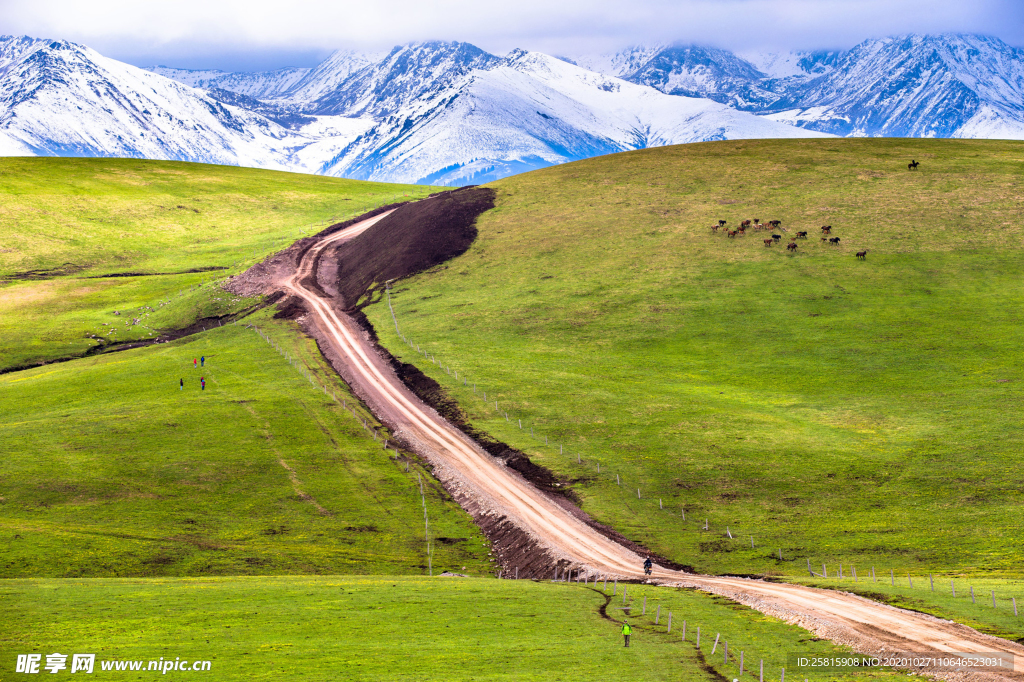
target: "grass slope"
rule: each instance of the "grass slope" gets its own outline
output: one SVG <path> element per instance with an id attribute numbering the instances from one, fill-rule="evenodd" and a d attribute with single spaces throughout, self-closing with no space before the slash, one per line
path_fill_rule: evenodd
<path id="1" fill-rule="evenodd" d="M 243 168 L 127 159 L 0 158 L 0 369 L 82 354 L 96 345 L 94 335 L 114 342 L 148 338 L 155 329 L 184 327 L 200 313 L 229 313 L 232 307 L 210 296 L 177 296 L 204 282 L 233 274 L 322 225 L 354 217 L 384 202 L 426 196 L 432 189 Z M 151 312 L 144 326 L 124 327 L 125 316 L 114 316 L 114 311 Z M 150 276 L 103 278 L 113 273 L 146 273 Z M 161 302 L 187 298 L 187 305 L 167 306 Z"/>
<path id="2" fill-rule="evenodd" d="M 217 680 L 428 680 L 659 680 L 739 678 L 736 655 L 744 650 L 746 679 L 756 679 L 758 660 L 765 659 L 765 680 L 778 681 L 788 653 L 833 654 L 842 650 L 808 636 L 806 632 L 721 599 L 695 592 L 630 586 L 626 599 L 634 632 L 630 649 L 623 648 L 619 624 L 601 615 L 602 605 L 614 619 L 622 619 L 622 584 L 614 598 L 599 588 L 525 581 L 370 576 L 366 577 L 309 577 L 106 580 L 12 580 L 0 582 L 0 617 L 17 617 L 24 627 L 0 636 L 0 669 L 13 670 L 17 653 L 96 653 L 96 672 L 104 660 L 210 660 L 210 672 Z M 909 679 L 889 671 L 817 674 L 790 669 L 786 676 L 821 680 Z M 724 663 L 722 643 L 711 656 L 716 632 L 729 642 L 730 662 Z M 697 626 L 703 629 L 699 653 L 695 645 Z M 673 631 L 667 632 L 667 612 L 673 611 Z M 681 640 L 683 620 L 687 621 L 687 642 Z M 647 614 L 641 616 L 645 596 Z M 654 623 L 660 605 L 660 623 Z"/>
<path id="3" fill-rule="evenodd" d="M 386 303 L 367 309 L 386 346 L 448 387 L 475 425 L 520 448 L 571 481 L 589 513 L 660 552 L 700 570 L 805 575 L 806 563 L 877 565 L 882 570 L 1016 577 L 1024 550 L 1018 519 L 1024 492 L 1019 404 L 1023 377 L 1019 335 L 1024 297 L 1021 287 L 1024 144 L 1015 141 L 845 140 L 723 142 L 644 150 L 559 166 L 496 182 L 497 207 L 479 219 L 480 237 L 468 252 L 445 266 L 402 282 L 391 296 L 403 333 L 439 359 L 436 366 L 396 337 Z M 761 245 L 764 232 L 731 239 L 708 228 L 721 217 L 732 226 L 753 217 L 783 220 L 787 238 L 804 229 L 811 233 L 794 254 Z M 832 247 L 816 239 L 825 223 L 842 242 Z M 909 158 L 921 160 L 920 171 L 907 172 Z M 867 248 L 865 262 L 853 252 Z"/>
<path id="4" fill-rule="evenodd" d="M 318 389 L 325 384 L 342 399 L 352 400 L 320 355 L 314 341 L 301 335 L 292 322 L 273 320 L 267 310 L 249 318 L 303 366 L 312 368 L 317 387 L 252 331 L 240 324 L 224 326 L 170 343 L 0 375 L 0 535 L 6 548 L 0 563 L 0 577 L 26 577 L 368 573 L 427 573 L 428 560 L 417 475 L 426 472 L 390 459 L 356 419 Z M 475 574 L 490 573 L 486 542 L 469 517 L 426 475 L 434 570 L 455 569 Z M 193 368 L 193 358 L 206 357 L 206 367 Z M 200 390 L 199 377 L 206 377 L 206 390 Z"/>

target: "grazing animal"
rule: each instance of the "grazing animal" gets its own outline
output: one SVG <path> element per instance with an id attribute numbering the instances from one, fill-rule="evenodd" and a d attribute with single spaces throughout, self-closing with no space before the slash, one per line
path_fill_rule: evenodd
<path id="1" fill-rule="evenodd" d="M 771 239 L 764 239 L 763 241 L 765 246 L 768 247 L 772 246 L 775 240 Z"/>
<path id="2" fill-rule="evenodd" d="M 719 230 L 720 226 L 721 225 L 713 225 L 712 224 L 711 229 L 713 232 L 717 232 Z"/>
<path id="3" fill-rule="evenodd" d="M 724 220 L 719 220 L 718 223 L 720 227 L 726 225 L 728 221 Z"/>
<path id="4" fill-rule="evenodd" d="M 754 218 L 753 221 L 756 224 L 761 222 L 759 218 Z"/>
<path id="5" fill-rule="evenodd" d="M 741 222 L 741 227 L 747 227 L 751 225 L 751 221 L 749 219 Z"/>
<path id="6" fill-rule="evenodd" d="M 773 240 L 777 242 L 781 240 L 781 235 L 779 234 L 772 234 L 771 236 Z"/>
<path id="7" fill-rule="evenodd" d="M 838 237 L 833 237 L 828 240 L 830 244 L 834 245 L 838 245 L 840 242 L 840 238 Z"/>
<path id="8" fill-rule="evenodd" d="M 863 250 L 856 253 L 856 257 L 862 259 L 862 260 L 866 259 L 867 250 Z"/>
<path id="9" fill-rule="evenodd" d="M 772 220 L 768 223 L 774 228 L 779 228 L 781 225 L 782 220 Z"/>
<path id="10" fill-rule="evenodd" d="M 787 250 L 791 251 L 795 251 L 798 247 L 798 245 L 794 242 L 790 242 L 787 246 Z"/>
<path id="11" fill-rule="evenodd" d="M 737 235 L 737 231 L 733 231 L 729 230 L 731 231 L 727 231 L 727 236 L 731 238 L 733 238 Z"/>
<path id="12" fill-rule="evenodd" d="M 832 226 L 830 225 L 826 225 L 828 226 L 823 226 L 822 225 L 821 230 L 823 234 L 830 234 Z"/>
<path id="13" fill-rule="evenodd" d="M 823 243 L 828 241 L 828 238 L 823 236 L 820 239 L 821 243 L 822 241 Z"/>
<path id="14" fill-rule="evenodd" d="M 796 233 L 796 237 L 799 238 L 807 238 L 809 232 L 805 231 L 800 231 Z"/>
<path id="15" fill-rule="evenodd" d="M 908 164 L 908 170 L 916 170 L 917 168 L 920 164 L 916 160 L 912 160 L 912 162 Z"/>

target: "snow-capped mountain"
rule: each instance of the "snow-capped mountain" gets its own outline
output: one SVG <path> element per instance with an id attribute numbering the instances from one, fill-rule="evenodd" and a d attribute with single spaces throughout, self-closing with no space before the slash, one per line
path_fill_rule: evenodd
<path id="1" fill-rule="evenodd" d="M 292 170 L 302 169 L 295 155 L 321 138 L 298 132 L 249 109 L 224 103 L 201 91 L 154 73 L 107 58 L 86 47 L 65 41 L 0 37 L 0 153 L 11 155 L 107 156 L 180 160 Z M 346 123 L 332 127 L 348 142 L 366 128 L 366 123 L 355 125 Z"/>
<path id="2" fill-rule="evenodd" d="M 743 53 L 698 46 L 637 46 L 613 55 L 559 57 L 518 50 L 500 58 L 465 42 L 429 42 L 398 46 L 385 55 L 338 51 L 314 68 L 293 68 L 253 74 L 132 67 L 70 42 L 0 37 L 0 154 L 149 157 L 275 168 L 378 180 L 451 184 L 485 181 L 521 171 L 607 153 L 651 146 L 717 139 L 810 136 L 825 134 L 1024 138 L 1024 52 L 992 37 L 946 35 L 928 37 L 912 36 L 867 41 L 844 52 Z"/>
<path id="3" fill-rule="evenodd" d="M 587 54 L 560 58 L 583 68 L 603 74 L 623 78 L 641 68 L 660 52 L 671 46 L 662 44 L 632 46 L 618 52 L 606 54 Z"/>
<path id="4" fill-rule="evenodd" d="M 309 73 L 312 69 L 300 67 L 289 67 L 266 72 L 240 73 L 215 70 L 199 70 L 179 69 L 162 66 L 156 66 L 145 69 L 197 89 L 221 89 L 260 100 L 274 100 L 282 97 Z"/>
<path id="5" fill-rule="evenodd" d="M 765 75 L 748 62 L 725 50 L 698 46 L 677 46 L 663 48 L 637 68 L 622 75 L 629 81 L 650 86 L 667 94 L 694 97 L 707 97 L 720 102 L 725 102 L 744 93 L 746 100 L 761 99 L 764 95 L 751 96 L 751 88 L 764 79 Z"/>
<path id="6" fill-rule="evenodd" d="M 635 47 L 616 55 L 590 60 L 593 65 L 611 68 L 641 54 L 650 56 L 632 71 L 617 71 L 625 80 L 650 86 L 670 94 L 705 97 L 788 124 L 845 136 L 970 137 L 1024 138 L 1024 52 L 995 38 L 971 35 L 947 34 L 938 36 L 902 36 L 864 42 L 847 51 L 761 53 L 748 51 L 737 55 L 725 50 L 695 46 L 672 46 L 653 51 Z"/>
<path id="7" fill-rule="evenodd" d="M 840 56 L 825 74 L 780 91 L 784 95 L 773 105 L 771 118 L 808 128 L 847 135 L 926 137 L 1004 137 L 1024 139 L 1024 51 L 1007 45 L 998 39 L 963 35 L 948 35 L 932 37 L 909 36 L 867 41 Z"/>
<path id="8" fill-rule="evenodd" d="M 460 60 L 445 60 L 447 84 L 415 99 L 400 114 L 389 115 L 322 168 L 323 172 L 347 177 L 452 184 L 486 181 L 535 168 L 607 153 L 655 146 L 716 139 L 801 137 L 812 134 L 704 99 L 666 95 L 651 88 L 593 72 L 545 54 L 516 50 L 503 59 L 463 52 L 459 45 L 450 48 L 470 56 L 477 67 L 462 69 Z M 409 58 L 409 64 L 420 64 L 420 59 Z"/>
<path id="9" fill-rule="evenodd" d="M 194 88 L 224 90 L 260 100 L 282 100 L 291 103 L 301 103 L 313 101 L 333 91 L 353 73 L 380 59 L 384 55 L 346 50 L 337 50 L 314 68 L 290 67 L 264 72 L 243 73 L 214 70 L 198 70 L 178 69 L 161 66 L 150 67 L 146 69 Z"/>
<path id="10" fill-rule="evenodd" d="M 433 41 L 396 47 L 380 62 L 369 65 L 354 73 L 333 91 L 326 94 L 311 105 L 310 110 L 323 115 L 371 116 L 378 118 L 388 117 L 412 107 L 421 108 L 423 104 L 430 103 L 474 70 L 485 70 L 499 64 L 501 59 L 467 43 Z"/>

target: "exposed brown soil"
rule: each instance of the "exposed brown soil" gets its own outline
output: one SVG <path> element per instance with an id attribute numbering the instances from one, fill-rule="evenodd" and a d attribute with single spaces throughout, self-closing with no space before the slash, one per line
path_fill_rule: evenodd
<path id="1" fill-rule="evenodd" d="M 494 206 L 495 191 L 488 188 L 468 187 L 433 195 L 427 199 L 401 206 L 378 223 L 373 229 L 341 244 L 337 248 L 322 251 L 314 266 L 317 281 L 330 284 L 331 295 L 340 298 L 345 309 L 353 308 L 364 294 L 380 291 L 386 281 L 406 277 L 445 262 L 465 252 L 477 236 L 476 217 Z"/>
<path id="2" fill-rule="evenodd" d="M 85 269 L 85 266 L 80 265 L 68 262 L 54 268 L 23 271 L 0 276 L 0 281 L 25 280 L 44 280 L 53 278 L 73 275 Z"/>
<path id="3" fill-rule="evenodd" d="M 201 318 L 186 327 L 177 329 L 161 330 L 157 337 L 123 342 L 112 342 L 97 336 L 92 339 L 97 344 L 82 353 L 55 358 L 40 362 L 0 368 L 0 374 L 4 374 L 21 371 L 52 364 L 66 362 L 86 357 L 129 350 L 167 342 L 203 332 L 209 329 L 229 323 L 247 316 L 256 310 L 269 304 L 265 301 L 260 304 L 231 315 Z"/>
<path id="4" fill-rule="evenodd" d="M 74 275 L 84 270 L 86 266 L 70 263 L 66 263 L 53 268 L 23 271 L 0 276 L 0 281 L 32 281 L 45 280 Z M 114 278 L 190 274 L 226 270 L 226 266 L 209 266 L 205 267 L 169 272 L 122 272 L 88 276 L 84 279 Z"/>
<path id="5" fill-rule="evenodd" d="M 180 271 L 166 272 L 122 272 L 99 275 L 94 275 L 87 278 L 112 278 L 174 275 L 200 273 L 227 270 L 227 266 L 207 266 L 209 267 L 194 268 Z"/>

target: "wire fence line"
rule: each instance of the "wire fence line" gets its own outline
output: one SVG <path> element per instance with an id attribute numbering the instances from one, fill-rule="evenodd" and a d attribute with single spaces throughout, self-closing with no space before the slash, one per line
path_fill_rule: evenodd
<path id="1" fill-rule="evenodd" d="M 722 639 L 722 633 L 717 632 L 708 652 L 709 637 L 705 637 L 702 645 L 701 625 L 676 618 L 677 630 L 680 634 L 679 642 L 690 644 L 701 653 L 707 663 L 720 670 L 728 668 L 729 675 L 736 675 L 736 679 L 755 678 L 760 682 L 777 679 L 781 682 L 785 682 L 786 669 L 782 666 L 766 665 L 764 658 L 756 658 L 743 649 L 733 649 L 730 655 L 728 638 Z M 610 596 L 608 578 L 595 576 L 591 582 L 588 576 L 577 573 L 575 582 L 570 569 L 560 579 L 557 575 L 553 582 L 562 582 L 595 590 L 612 599 L 618 596 L 618 580 L 612 580 Z M 605 610 L 621 611 L 624 618 L 647 617 L 647 597 L 645 593 L 638 607 L 634 602 L 637 597 L 629 595 L 630 583 L 624 583 L 621 592 L 621 606 L 613 606 L 610 599 Z M 668 610 L 663 621 L 661 604 L 654 610 L 652 629 L 670 635 L 673 630 L 673 612 Z M 716 655 L 721 648 L 721 664 L 712 661 L 711 657 Z"/>
<path id="2" fill-rule="evenodd" d="M 771 535 L 760 531 L 738 530 L 734 524 L 726 523 L 712 531 L 709 516 L 703 515 L 696 517 L 691 513 L 688 518 L 685 507 L 673 508 L 666 507 L 663 497 L 655 495 L 644 495 L 642 486 L 627 485 L 625 479 L 618 473 L 613 473 L 606 464 L 603 468 L 600 459 L 577 451 L 568 453 L 571 458 L 574 453 L 578 467 L 590 468 L 599 476 L 604 475 L 609 482 L 613 477 L 616 485 L 630 496 L 635 492 L 637 501 L 649 501 L 652 505 L 657 503 L 659 510 L 679 519 L 677 523 L 691 527 L 699 532 L 715 533 L 731 540 L 742 541 L 748 540 L 752 549 L 757 547 L 755 536 L 765 537 Z M 521 431 L 548 447 L 557 447 L 560 455 L 564 457 L 567 453 L 564 443 L 556 442 L 533 425 L 523 423 L 523 419 L 502 408 L 497 400 L 489 400 L 481 382 L 471 381 L 465 372 L 461 374 L 449 365 L 438 361 L 436 356 L 402 333 L 391 299 L 389 282 L 386 288 L 388 305 L 398 337 L 412 349 L 443 370 L 457 382 L 461 381 L 464 387 L 472 388 L 475 394 L 489 408 L 493 402 L 495 412 L 509 423 L 515 423 Z M 783 560 L 783 548 L 762 544 L 765 548 L 771 550 L 771 554 Z"/>
<path id="3" fill-rule="evenodd" d="M 855 565 L 848 565 L 845 570 L 842 563 L 838 563 L 838 572 L 834 571 L 830 577 L 827 564 L 821 564 L 821 573 L 815 572 L 808 559 L 807 567 L 810 577 L 837 580 L 850 580 L 855 583 L 862 582 L 872 584 L 878 583 L 880 576 L 882 584 L 888 582 L 891 587 L 896 587 L 905 580 L 908 588 L 913 589 L 923 589 L 933 593 L 944 592 L 946 588 L 944 578 L 940 580 L 938 591 L 936 587 L 935 575 L 931 573 L 927 574 L 927 578 L 919 576 L 918 582 L 921 587 L 916 588 L 914 584 L 914 577 L 910 572 L 897 574 L 894 569 L 888 569 L 888 577 L 883 570 L 882 575 L 877 574 L 874 566 L 870 566 L 869 572 L 862 576 L 858 576 Z M 999 599 L 1006 605 L 1007 610 L 1012 610 L 1014 617 L 1020 617 L 1016 597 L 1012 595 L 997 598 L 996 591 L 989 589 L 989 596 L 982 596 L 982 604 L 991 603 L 992 609 L 999 609 Z M 968 584 L 968 591 L 972 604 L 978 604 L 978 597 L 975 593 L 973 585 Z M 956 581 L 950 577 L 949 584 L 949 590 L 953 598 L 957 598 Z M 962 597 L 967 599 L 967 593 Z"/>
<path id="4" fill-rule="evenodd" d="M 652 505 L 656 502 L 659 510 L 676 517 L 678 524 L 699 532 L 715 534 L 738 543 L 749 543 L 751 550 L 763 546 L 771 557 L 780 561 L 806 559 L 809 577 L 828 577 L 826 565 L 822 564 L 822 574 L 813 571 L 808 549 L 803 548 L 790 552 L 790 556 L 785 556 L 782 547 L 777 544 L 757 544 L 756 537 L 775 537 L 770 533 L 748 529 L 739 529 L 736 525 L 726 522 L 712 530 L 709 516 L 703 515 L 696 517 L 691 513 L 688 518 L 685 507 L 670 508 L 664 504 L 664 498 L 654 495 L 644 496 L 642 487 L 627 486 L 620 473 L 613 473 L 595 457 L 585 456 L 578 450 L 574 452 L 577 466 L 590 468 L 599 476 L 603 473 L 609 482 L 614 475 L 616 485 L 631 497 L 634 490 L 638 501 L 648 500 Z M 518 428 L 546 446 L 558 448 L 559 455 L 565 456 L 568 452 L 563 443 L 555 442 L 536 427 L 528 423 L 524 424 L 523 419 L 502 408 L 498 401 L 489 399 L 481 384 L 436 358 L 435 354 L 425 349 L 402 332 L 390 295 L 391 283 L 387 287 L 387 303 L 398 337 L 410 347 L 468 388 L 470 387 L 487 408 L 493 403 L 495 412 L 511 424 L 513 417 Z M 1016 597 L 1003 598 L 1015 616 L 1019 616 Z M 894 570 L 890 569 L 891 584 L 895 587 L 896 581 Z M 913 588 L 913 578 L 908 574 L 907 578 L 909 586 Z M 929 575 L 929 584 L 934 585 L 934 575 Z M 994 592 L 991 596 L 994 606 L 997 602 Z M 843 578 L 843 569 L 840 563 L 839 576 Z M 856 568 L 850 566 L 856 581 Z M 870 572 L 874 581 L 875 575 L 873 566 Z M 972 602 L 976 598 L 971 588 Z M 956 597 L 954 585 L 952 592 Z"/>

